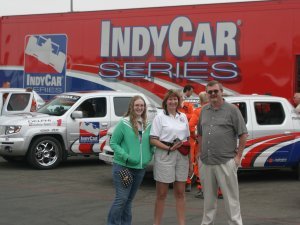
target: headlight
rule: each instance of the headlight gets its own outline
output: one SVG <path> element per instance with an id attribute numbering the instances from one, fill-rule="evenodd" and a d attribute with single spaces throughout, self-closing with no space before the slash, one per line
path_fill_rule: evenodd
<path id="1" fill-rule="evenodd" d="M 7 135 L 17 133 L 20 131 L 21 127 L 22 126 L 4 126 L 5 128 L 5 135 Z"/>

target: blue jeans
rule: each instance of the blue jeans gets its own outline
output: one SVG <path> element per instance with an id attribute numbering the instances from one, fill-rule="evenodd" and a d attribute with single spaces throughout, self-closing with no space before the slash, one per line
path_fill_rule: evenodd
<path id="1" fill-rule="evenodd" d="M 116 195 L 108 216 L 107 225 L 131 225 L 132 218 L 132 214 L 131 210 L 132 206 L 132 202 L 145 174 L 145 169 L 134 169 L 128 168 L 133 176 L 133 181 L 131 185 L 126 188 L 123 185 L 119 176 L 119 171 L 126 168 L 122 166 L 114 163 L 113 166 L 113 177 Z"/>

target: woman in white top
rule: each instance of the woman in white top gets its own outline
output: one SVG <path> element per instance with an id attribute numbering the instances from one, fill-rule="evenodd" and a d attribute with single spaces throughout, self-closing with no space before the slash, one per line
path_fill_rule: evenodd
<path id="1" fill-rule="evenodd" d="M 189 130 L 188 121 L 186 115 L 178 111 L 180 104 L 180 96 L 178 92 L 174 90 L 169 90 L 166 94 L 163 100 L 162 106 L 164 110 L 154 118 L 150 133 L 150 143 L 157 147 L 154 156 L 154 178 L 156 181 L 156 199 L 154 217 L 154 225 L 160 225 L 163 214 L 164 207 L 170 183 L 174 183 L 173 189 L 176 202 L 176 208 L 178 221 L 179 225 L 185 225 L 185 184 L 189 171 L 189 155 L 183 155 L 177 150 L 182 144 L 182 143 L 187 141 L 189 137 Z"/>

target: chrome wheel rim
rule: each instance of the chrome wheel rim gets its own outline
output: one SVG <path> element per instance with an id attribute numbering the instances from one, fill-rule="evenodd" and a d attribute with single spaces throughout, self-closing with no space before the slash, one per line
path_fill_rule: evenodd
<path id="1" fill-rule="evenodd" d="M 56 162 L 58 158 L 59 152 L 57 144 L 52 141 L 48 140 L 43 141 L 39 142 L 35 149 L 35 159 L 38 164 L 42 166 L 47 167 L 52 165 Z"/>

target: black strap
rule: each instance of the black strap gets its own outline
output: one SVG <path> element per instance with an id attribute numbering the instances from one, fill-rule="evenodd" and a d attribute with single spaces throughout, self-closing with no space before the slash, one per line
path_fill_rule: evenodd
<path id="1" fill-rule="evenodd" d="M 166 145 L 172 147 L 173 145 L 173 143 L 163 141 L 159 141 Z"/>

